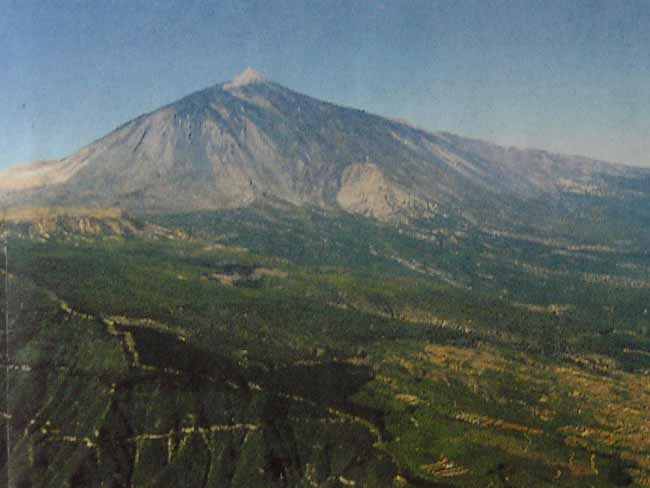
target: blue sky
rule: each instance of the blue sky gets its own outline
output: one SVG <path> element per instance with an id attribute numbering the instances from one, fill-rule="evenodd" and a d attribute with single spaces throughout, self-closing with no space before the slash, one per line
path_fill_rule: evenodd
<path id="1" fill-rule="evenodd" d="M 537 147 L 650 167 L 650 2 L 645 0 L 567 1 L 542 0 L 358 1 L 158 1 L 60 1 L 0 0 L 0 167 L 33 160 L 62 158 L 130 119 L 198 89 L 229 79 L 249 65 L 288 87 L 328 101 L 410 121 L 426 129 L 448 131 L 510 145 Z"/>

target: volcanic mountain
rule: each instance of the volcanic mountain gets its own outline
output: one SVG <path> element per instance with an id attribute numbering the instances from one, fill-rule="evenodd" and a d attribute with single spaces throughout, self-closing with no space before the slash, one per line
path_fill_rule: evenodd
<path id="1" fill-rule="evenodd" d="M 210 87 L 128 122 L 70 156 L 59 161 L 41 162 L 0 172 L 0 198 L 11 205 L 32 206 L 118 207 L 137 213 L 159 213 L 244 207 L 263 200 L 276 199 L 294 204 L 338 208 L 387 221 L 449 213 L 459 215 L 468 220 L 525 221 L 532 205 L 540 214 L 566 206 L 561 197 L 566 194 L 648 197 L 649 171 L 541 151 L 506 148 L 445 133 L 431 133 L 397 121 L 310 98 L 266 79 L 261 74 L 249 68 L 231 81 Z"/>
<path id="2" fill-rule="evenodd" d="M 66 159 L 17 167 L 0 173 L 0 217 L 0 356 L 2 360 L 0 426 L 0 486 L 25 487 L 155 488 L 192 487 L 256 488 L 355 487 L 429 488 L 649 486 L 650 474 L 650 311 L 650 171 L 542 151 L 507 148 L 446 133 L 430 133 L 404 123 L 319 101 L 271 82 L 251 69 L 231 81 L 211 87 L 129 122 Z"/>

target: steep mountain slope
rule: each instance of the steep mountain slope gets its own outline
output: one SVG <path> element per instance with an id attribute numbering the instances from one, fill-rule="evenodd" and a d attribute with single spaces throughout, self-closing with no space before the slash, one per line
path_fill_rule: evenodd
<path id="1" fill-rule="evenodd" d="M 0 173 L 2 201 L 12 205 L 118 207 L 145 213 L 240 207 L 271 197 L 293 203 L 339 208 L 384 220 L 429 216 L 439 213 L 453 213 L 473 221 L 489 219 L 496 223 L 525 222 L 531 206 L 543 212 L 564 207 L 560 197 L 564 192 L 595 195 L 648 197 L 648 171 L 542 152 L 509 149 L 448 134 L 432 134 L 409 125 L 311 98 L 264 79 L 260 74 L 248 69 L 233 81 L 213 86 L 131 121 L 64 160 L 40 165 L 37 171 L 48 177 L 17 178 L 28 170 L 12 170 Z"/>

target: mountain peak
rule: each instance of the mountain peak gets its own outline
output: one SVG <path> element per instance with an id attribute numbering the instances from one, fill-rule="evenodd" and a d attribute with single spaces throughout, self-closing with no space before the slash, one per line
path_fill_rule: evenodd
<path id="1" fill-rule="evenodd" d="M 266 78 L 260 73 L 251 67 L 247 67 L 244 71 L 240 73 L 231 81 L 225 84 L 223 88 L 228 89 L 235 88 L 252 84 L 266 82 Z"/>

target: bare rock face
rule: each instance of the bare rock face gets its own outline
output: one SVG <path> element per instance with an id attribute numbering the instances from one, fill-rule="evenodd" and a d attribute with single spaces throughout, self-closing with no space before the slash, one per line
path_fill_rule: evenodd
<path id="1" fill-rule="evenodd" d="M 526 219 L 520 212 L 526 205 L 561 206 L 562 195 L 574 193 L 602 196 L 650 198 L 650 171 L 538 151 L 511 149 L 444 133 L 434 134 L 416 128 L 411 125 L 313 99 L 269 81 L 250 67 L 230 82 L 210 87 L 128 122 L 69 157 L 58 161 L 37 163 L 0 172 L 0 205 L 9 206 L 98 208 L 116 207 L 138 214 L 244 207 L 265 199 L 281 200 L 298 205 L 312 205 L 325 208 L 334 207 L 388 221 L 430 208 L 443 213 L 454 212 L 474 221 L 489 219 Z"/>
<path id="2" fill-rule="evenodd" d="M 344 170 L 341 180 L 341 185 L 336 200 L 340 207 L 351 212 L 365 215 L 384 221 L 391 221 L 404 209 L 408 206 L 410 199 L 409 194 L 393 182 L 385 177 L 379 168 L 375 164 L 368 163 L 366 164 L 353 164 Z"/>

